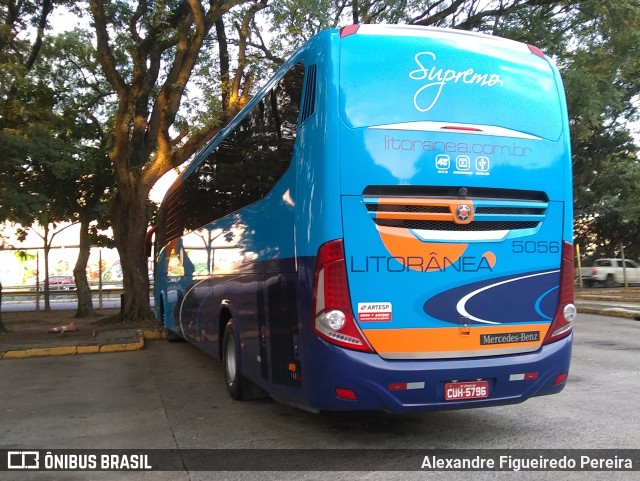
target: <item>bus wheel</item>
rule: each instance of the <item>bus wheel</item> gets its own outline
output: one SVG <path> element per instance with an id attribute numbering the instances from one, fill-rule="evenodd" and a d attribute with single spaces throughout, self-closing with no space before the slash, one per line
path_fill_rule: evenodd
<path id="1" fill-rule="evenodd" d="M 229 320 L 225 328 L 223 342 L 223 358 L 225 382 L 230 396 L 235 400 L 242 400 L 242 378 L 239 369 L 238 355 L 235 331 L 233 327 L 232 320 Z"/>

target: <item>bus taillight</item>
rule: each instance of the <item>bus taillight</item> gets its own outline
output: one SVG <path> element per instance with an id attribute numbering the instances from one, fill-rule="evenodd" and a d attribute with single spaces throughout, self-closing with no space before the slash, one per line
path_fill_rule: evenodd
<path id="1" fill-rule="evenodd" d="M 562 339 L 570 334 L 572 327 L 572 323 L 576 316 L 577 312 L 574 302 L 574 272 L 573 245 L 564 241 L 562 252 L 560 280 L 560 288 L 558 301 L 558 305 L 555 316 L 544 340 L 543 344 L 547 344 Z"/>
<path id="2" fill-rule="evenodd" d="M 342 238 L 324 244 L 318 249 L 313 296 L 313 328 L 315 333 L 322 338 L 331 343 L 345 348 L 369 352 L 373 352 L 356 323 L 352 311 L 347 277 L 343 243 Z"/>

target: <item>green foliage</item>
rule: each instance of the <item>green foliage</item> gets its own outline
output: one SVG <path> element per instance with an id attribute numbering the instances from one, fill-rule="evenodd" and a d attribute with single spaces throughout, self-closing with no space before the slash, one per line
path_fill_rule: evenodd
<path id="1" fill-rule="evenodd" d="M 640 0 L 410 0 L 271 0 L 263 11 L 266 1 L 214 1 L 198 5 L 224 14 L 215 25 L 223 29 L 217 33 L 211 21 L 191 69 L 178 62 L 185 55 L 177 40 L 192 41 L 196 32 L 189 3 L 183 0 L 94 2 L 103 6 L 109 50 L 113 63 L 112 78 L 107 78 L 100 52 L 95 49 L 97 31 L 76 30 L 37 42 L 20 31 L 36 31 L 44 13 L 41 2 L 24 0 L 19 16 L 9 22 L 11 0 L 0 5 L 0 147 L 3 153 L 0 163 L 0 218 L 27 221 L 45 213 L 69 220 L 89 205 L 94 218 L 104 218 L 119 188 L 112 186 L 113 170 L 107 152 L 114 149 L 117 129 L 125 130 L 122 163 L 138 181 L 146 169 L 144 188 L 162 173 L 181 164 L 224 122 L 230 106 L 224 102 L 235 76 L 237 95 L 249 95 L 297 48 L 319 31 L 352 23 L 402 23 L 472 29 L 537 45 L 559 65 L 565 83 L 571 126 L 575 191 L 576 241 L 591 255 L 613 255 L 621 242 L 630 257 L 640 256 L 635 240 L 640 230 L 640 173 L 637 142 L 630 133 L 630 122 L 637 120 L 640 94 Z M 231 57 L 228 68 L 221 60 L 222 42 L 226 44 Z M 172 152 L 161 152 L 159 145 L 166 146 Z M 37 50 L 39 61 L 30 62 Z M 194 138 L 189 148 L 179 149 Z M 79 5 L 71 1 L 65 8 Z M 123 88 L 115 93 L 119 81 Z"/>
<path id="2" fill-rule="evenodd" d="M 594 257 L 618 255 L 621 243 L 625 247 L 627 257 L 640 258 L 640 246 L 636 241 L 640 230 L 640 167 L 638 160 L 638 147 L 629 130 L 629 122 L 637 118 L 638 99 L 640 95 L 640 6 L 638 1 L 584 1 L 574 18 L 575 31 L 581 41 L 563 60 L 563 71 L 567 93 L 571 125 L 574 174 L 576 228 L 576 243 L 580 244 L 582 253 Z"/>
<path id="3" fill-rule="evenodd" d="M 3 184 L 7 187 L 0 192 L 0 218 L 27 226 L 33 223 L 72 221 L 76 219 L 80 210 L 90 204 L 94 204 L 94 218 L 99 214 L 95 209 L 104 191 L 113 182 L 104 144 L 101 140 L 100 126 L 95 117 L 94 106 L 105 98 L 110 91 L 100 91 L 100 79 L 95 78 L 96 63 L 90 35 L 86 32 L 77 30 L 44 40 L 39 59 L 14 90 L 14 97 L 6 101 L 3 118 L 4 127 L 0 133 L 0 140 L 4 148 Z"/>

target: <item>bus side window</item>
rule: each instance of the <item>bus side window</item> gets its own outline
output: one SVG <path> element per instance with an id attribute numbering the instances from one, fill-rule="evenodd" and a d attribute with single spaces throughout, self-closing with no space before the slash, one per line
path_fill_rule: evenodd
<path id="1" fill-rule="evenodd" d="M 182 200 L 186 232 L 197 229 L 263 198 L 271 191 L 290 166 L 295 142 L 304 73 L 304 67 L 298 63 L 266 94 L 217 147 L 198 166 L 186 180 Z"/>

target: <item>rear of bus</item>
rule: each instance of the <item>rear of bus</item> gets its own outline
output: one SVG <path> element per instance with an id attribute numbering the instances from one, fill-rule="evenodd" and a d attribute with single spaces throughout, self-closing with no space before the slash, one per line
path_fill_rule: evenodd
<path id="1" fill-rule="evenodd" d="M 343 238 L 328 242 L 319 249 L 314 280 L 313 327 L 315 338 L 307 354 L 316 359 L 307 365 L 309 404 L 318 409 L 382 409 L 392 411 L 463 408 L 513 403 L 563 390 L 568 373 L 571 353 L 571 322 L 574 318 L 571 172 L 567 114 L 562 84 L 554 65 L 536 47 L 473 33 L 435 29 L 361 25 L 342 29 L 339 41 L 339 173 Z"/>

